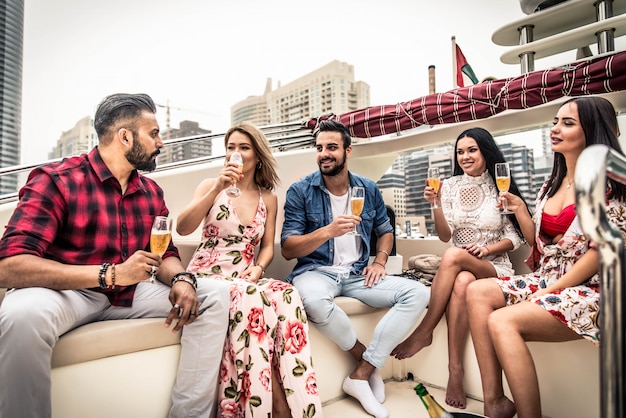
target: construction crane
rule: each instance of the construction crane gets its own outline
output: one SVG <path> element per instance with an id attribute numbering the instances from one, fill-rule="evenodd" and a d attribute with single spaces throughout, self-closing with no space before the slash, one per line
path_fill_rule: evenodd
<path id="1" fill-rule="evenodd" d="M 207 116 L 221 116 L 214 113 L 201 111 L 201 110 L 179 107 L 170 105 L 169 100 L 167 100 L 165 105 L 157 103 L 154 104 L 158 107 L 164 108 L 166 112 L 166 140 L 169 139 L 171 130 L 171 109 L 179 110 L 180 111 L 189 112 L 206 115 Z"/>

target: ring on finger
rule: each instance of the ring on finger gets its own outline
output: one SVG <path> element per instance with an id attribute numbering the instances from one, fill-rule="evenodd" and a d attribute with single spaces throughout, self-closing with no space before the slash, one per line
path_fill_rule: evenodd
<path id="1" fill-rule="evenodd" d="M 157 271 L 157 267 L 153 265 L 151 267 L 151 275 L 155 275 Z"/>
<path id="2" fill-rule="evenodd" d="M 179 309 L 180 311 L 180 305 L 178 304 L 174 304 L 173 307 L 175 309 Z"/>
<path id="3" fill-rule="evenodd" d="M 190 316 L 197 316 L 197 313 L 194 311 L 190 311 Z"/>

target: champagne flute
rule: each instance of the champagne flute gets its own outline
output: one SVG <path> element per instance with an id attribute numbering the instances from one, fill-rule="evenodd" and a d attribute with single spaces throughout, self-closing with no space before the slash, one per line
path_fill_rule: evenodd
<path id="1" fill-rule="evenodd" d="M 151 231 L 150 242 L 150 248 L 151 252 L 157 254 L 162 257 L 165 253 L 171 240 L 172 226 L 172 219 L 164 216 L 155 217 Z M 150 279 L 146 280 L 147 282 L 154 283 L 156 278 L 156 274 L 157 268 L 153 265 Z"/>
<path id="2" fill-rule="evenodd" d="M 231 187 L 226 190 L 227 195 L 233 198 L 238 198 L 241 194 L 241 190 L 236 186 L 237 182 L 237 178 L 233 178 L 233 182 Z M 229 162 L 237 164 L 240 173 L 243 169 L 243 162 L 241 154 L 236 151 L 231 154 Z"/>
<path id="3" fill-rule="evenodd" d="M 440 171 L 438 167 L 432 167 L 428 169 L 427 182 L 428 186 L 433 188 L 436 195 L 439 190 L 441 184 Z M 431 208 L 433 209 L 440 208 L 440 206 L 437 201 L 436 196 Z"/>
<path id="4" fill-rule="evenodd" d="M 510 168 L 508 163 L 495 163 L 495 172 L 496 184 L 499 191 L 500 191 L 500 196 L 509 191 L 511 180 L 510 172 Z M 514 212 L 509 211 L 506 205 L 506 200 L 503 200 L 502 205 L 500 209 L 500 213 L 504 215 L 508 214 L 512 214 Z"/>
<path id="5" fill-rule="evenodd" d="M 362 212 L 364 205 L 365 190 L 364 187 L 356 186 L 351 188 L 350 196 L 351 210 L 352 214 L 356 216 L 360 216 Z M 357 230 L 357 226 L 355 223 L 354 230 L 346 234 L 348 235 L 360 236 Z"/>

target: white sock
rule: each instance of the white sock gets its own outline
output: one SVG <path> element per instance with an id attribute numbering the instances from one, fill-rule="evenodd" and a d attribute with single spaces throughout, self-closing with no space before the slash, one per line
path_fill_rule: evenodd
<path id="1" fill-rule="evenodd" d="M 365 411 L 377 418 L 388 418 L 389 414 L 387 409 L 383 405 L 378 402 L 371 389 L 368 380 L 351 379 L 348 375 L 343 382 L 343 391 L 357 399 L 361 404 Z"/>
<path id="2" fill-rule="evenodd" d="M 385 389 L 384 382 L 380 373 L 379 369 L 375 369 L 369 378 L 368 382 L 374 395 L 378 402 L 382 404 L 385 400 Z"/>

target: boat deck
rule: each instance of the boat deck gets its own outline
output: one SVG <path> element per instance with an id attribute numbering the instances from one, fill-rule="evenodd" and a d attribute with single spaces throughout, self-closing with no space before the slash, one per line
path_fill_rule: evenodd
<path id="1" fill-rule="evenodd" d="M 418 382 L 409 380 L 401 382 L 391 380 L 386 382 L 386 400 L 384 404 L 389 410 L 390 416 L 400 417 L 428 418 L 428 413 L 413 389 Z M 325 418 L 337 418 L 341 417 L 360 418 L 371 418 L 372 416 L 365 412 L 358 402 L 354 398 L 346 397 L 347 398 L 336 399 L 326 402 L 323 406 L 323 410 Z M 450 407 L 445 404 L 445 388 L 425 384 L 429 392 L 437 401 L 442 406 L 450 412 L 469 412 L 477 414 L 482 414 L 483 410 L 483 403 L 478 400 L 468 398 L 466 409 L 463 410 Z"/>

